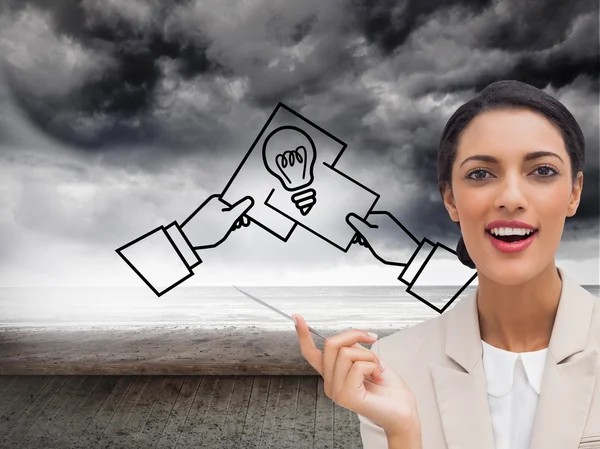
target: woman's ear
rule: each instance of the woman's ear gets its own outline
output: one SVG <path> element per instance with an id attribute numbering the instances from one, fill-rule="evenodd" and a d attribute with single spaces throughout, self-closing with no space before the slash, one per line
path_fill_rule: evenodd
<path id="1" fill-rule="evenodd" d="M 442 190 L 442 195 L 444 202 L 444 204 L 448 212 L 451 219 L 455 222 L 460 222 L 459 217 L 452 191 L 450 186 L 446 183 Z"/>
<path id="2" fill-rule="evenodd" d="M 567 217 L 571 217 L 574 216 L 580 203 L 581 195 L 583 184 L 583 172 L 579 171 L 575 180 L 573 184 L 569 203 L 567 213 Z"/>

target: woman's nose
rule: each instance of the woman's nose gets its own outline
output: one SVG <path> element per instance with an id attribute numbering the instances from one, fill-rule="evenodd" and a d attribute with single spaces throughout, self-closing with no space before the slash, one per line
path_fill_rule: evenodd
<path id="1" fill-rule="evenodd" d="M 510 212 L 520 209 L 526 209 L 528 204 L 524 190 L 524 181 L 521 175 L 513 174 L 515 175 L 507 175 L 499 185 L 499 190 L 495 206 L 498 208 L 504 208 Z"/>

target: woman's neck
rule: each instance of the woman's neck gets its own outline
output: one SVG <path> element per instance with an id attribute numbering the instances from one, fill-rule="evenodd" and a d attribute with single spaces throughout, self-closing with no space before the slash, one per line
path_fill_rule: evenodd
<path id="1" fill-rule="evenodd" d="M 524 284 L 516 285 L 505 285 L 499 284 L 484 276 L 478 276 L 479 280 L 477 301 L 481 338 L 490 345 L 512 352 L 526 352 L 539 350 L 548 347 L 562 288 L 562 281 L 553 262 L 537 276 Z"/>

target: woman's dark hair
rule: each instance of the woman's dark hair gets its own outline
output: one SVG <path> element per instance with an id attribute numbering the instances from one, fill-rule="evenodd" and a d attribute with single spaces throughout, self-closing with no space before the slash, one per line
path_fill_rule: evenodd
<path id="1" fill-rule="evenodd" d="M 448 121 L 443 131 L 440 142 L 437 161 L 439 190 L 442 195 L 445 187 L 451 187 L 451 179 L 452 169 L 456 156 L 459 138 L 472 120 L 481 113 L 492 110 L 503 109 L 527 109 L 541 114 L 556 126 L 562 135 L 571 162 L 573 182 L 579 171 L 583 171 L 585 142 L 583 134 L 576 120 L 566 107 L 558 100 L 545 92 L 530 85 L 514 80 L 504 80 L 489 84 L 477 96 L 458 108 Z M 468 253 L 461 235 L 456 249 L 460 262 L 474 269 L 475 265 Z"/>

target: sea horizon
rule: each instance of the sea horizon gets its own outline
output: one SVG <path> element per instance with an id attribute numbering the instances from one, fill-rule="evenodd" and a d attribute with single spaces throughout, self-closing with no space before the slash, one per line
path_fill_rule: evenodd
<path id="1" fill-rule="evenodd" d="M 180 286 L 159 298 L 146 287 L 66 287 L 0 287 L 0 328 L 77 328 L 100 329 L 136 327 L 197 327 L 205 329 L 220 329 L 231 328 L 293 331 L 293 322 L 272 310 L 246 297 L 231 286 Z M 406 285 L 356 285 L 286 286 L 243 286 L 239 286 L 268 304 L 289 315 L 299 313 L 316 329 L 333 330 L 353 328 L 371 328 L 400 329 L 440 315 L 439 313 L 406 291 Z M 419 286 L 418 294 L 440 308 L 453 297 L 462 286 Z M 450 305 L 449 310 L 477 286 L 469 285 Z M 597 297 L 600 293 L 600 285 L 581 285 Z"/>

